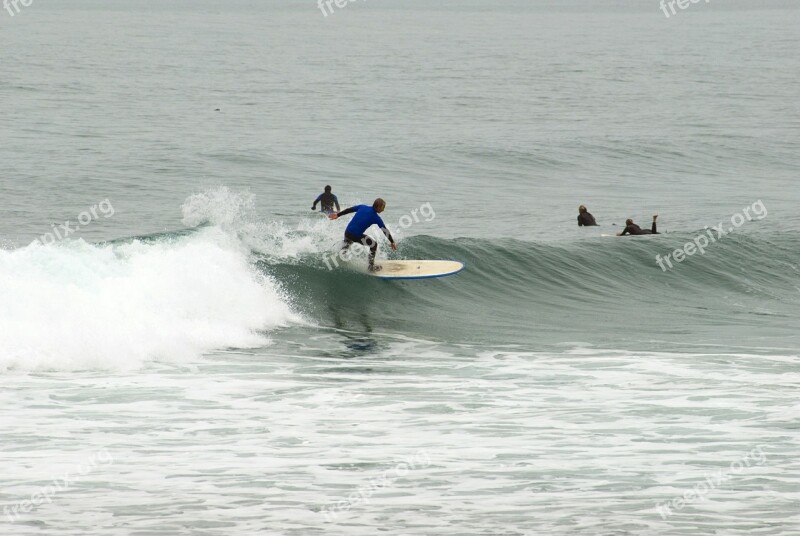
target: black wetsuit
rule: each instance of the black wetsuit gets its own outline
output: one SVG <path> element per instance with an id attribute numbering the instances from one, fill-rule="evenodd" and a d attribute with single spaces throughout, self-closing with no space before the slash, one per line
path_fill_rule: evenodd
<path id="1" fill-rule="evenodd" d="M 583 212 L 579 214 L 577 218 L 579 226 L 596 226 L 598 225 L 595 219 L 592 214 L 588 212 Z"/>
<path id="2" fill-rule="evenodd" d="M 654 220 L 650 230 L 645 229 L 641 229 L 638 225 L 634 224 L 627 225 L 621 234 L 623 236 L 628 234 L 633 235 L 659 234 L 657 231 L 657 226 Z"/>
<path id="3" fill-rule="evenodd" d="M 321 211 L 329 214 L 334 212 L 334 204 L 337 210 L 340 209 L 337 197 L 333 194 L 329 192 L 325 192 L 320 195 L 314 202 L 312 206 L 312 210 L 315 210 L 318 202 L 321 203 Z"/>

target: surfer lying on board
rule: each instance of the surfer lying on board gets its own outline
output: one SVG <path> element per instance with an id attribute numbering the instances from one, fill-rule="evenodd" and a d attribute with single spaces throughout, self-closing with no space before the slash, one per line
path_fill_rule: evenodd
<path id="1" fill-rule="evenodd" d="M 340 210 L 338 199 L 331 191 L 332 189 L 330 185 L 326 185 L 323 193 L 318 196 L 312 205 L 312 210 L 316 210 L 317 203 L 321 204 L 320 208 L 321 212 L 329 215 L 334 212 L 334 203 L 336 208 L 336 212 Z"/>
<path id="2" fill-rule="evenodd" d="M 578 218 L 577 218 L 579 226 L 596 226 L 598 225 L 595 219 L 592 214 L 588 212 L 588 211 L 584 205 L 580 205 Z"/>
<path id="3" fill-rule="evenodd" d="M 397 250 L 397 246 L 390 232 L 379 215 L 385 208 L 386 204 L 383 199 L 379 198 L 374 201 L 372 206 L 364 205 L 357 205 L 340 212 L 330 214 L 329 218 L 334 220 L 341 216 L 355 212 L 355 215 L 346 228 L 344 235 L 344 243 L 343 250 L 347 250 L 353 242 L 358 242 L 365 246 L 370 248 L 368 270 L 373 271 L 380 270 L 380 266 L 376 268 L 374 263 L 378 245 L 373 238 L 365 234 L 366 230 L 373 225 L 378 225 L 390 242 L 392 250 Z"/>
<path id="4" fill-rule="evenodd" d="M 625 229 L 620 233 L 618 233 L 618 236 L 624 236 L 628 234 L 633 235 L 660 234 L 657 231 L 657 226 L 656 222 L 658 215 L 654 215 L 652 221 L 651 230 L 644 229 L 644 230 L 634 223 L 632 219 L 627 219 Z"/>

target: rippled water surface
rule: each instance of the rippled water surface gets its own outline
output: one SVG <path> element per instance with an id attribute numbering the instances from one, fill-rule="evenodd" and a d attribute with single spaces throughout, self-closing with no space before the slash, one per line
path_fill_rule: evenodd
<path id="1" fill-rule="evenodd" d="M 790 2 L 698 2 L 666 19 L 656 1 L 591 4 L 583 1 L 353 2 L 324 17 L 313 1 L 267 2 L 37 0 L 13 16 L 1 9 L 0 247 L 0 535 L 373 534 L 791 535 L 800 533 L 799 405 L 800 231 L 800 143 L 798 6 Z M 453 258 L 467 263 L 465 272 L 441 280 L 386 282 L 362 274 L 363 252 L 334 271 L 326 266 L 346 226 L 308 210 L 327 182 L 345 206 L 383 196 L 400 248 L 395 254 L 381 241 L 379 258 Z M 667 270 L 657 262 L 719 226 L 730 231 Z M 656 212 L 662 236 L 614 238 L 627 217 L 646 227 Z M 601 226 L 578 229 L 574 220 L 578 204 L 588 204 Z"/>

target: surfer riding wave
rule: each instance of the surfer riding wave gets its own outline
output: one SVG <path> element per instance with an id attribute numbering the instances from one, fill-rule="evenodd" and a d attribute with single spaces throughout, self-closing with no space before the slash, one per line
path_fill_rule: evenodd
<path id="1" fill-rule="evenodd" d="M 383 199 L 377 198 L 371 206 L 365 205 L 357 205 L 346 209 L 340 212 L 330 214 L 329 218 L 333 220 L 351 213 L 356 214 L 345 229 L 343 250 L 347 250 L 354 242 L 358 242 L 370 249 L 368 269 L 372 272 L 381 269 L 374 265 L 378 247 L 377 242 L 371 237 L 365 234 L 366 230 L 373 225 L 378 225 L 390 242 L 392 250 L 397 250 L 397 246 L 390 232 L 379 215 L 385 208 L 386 204 Z"/>

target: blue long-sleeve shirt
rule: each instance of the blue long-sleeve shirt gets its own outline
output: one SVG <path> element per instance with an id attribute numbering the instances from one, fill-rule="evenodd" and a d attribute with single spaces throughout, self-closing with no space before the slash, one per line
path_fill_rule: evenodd
<path id="1" fill-rule="evenodd" d="M 378 225 L 392 244 L 394 240 L 383 221 L 374 208 L 368 205 L 356 205 L 338 213 L 338 217 L 355 212 L 355 215 L 346 228 L 345 233 L 357 237 L 361 237 L 370 226 L 374 225 Z"/>

